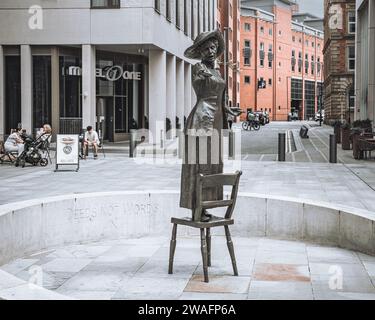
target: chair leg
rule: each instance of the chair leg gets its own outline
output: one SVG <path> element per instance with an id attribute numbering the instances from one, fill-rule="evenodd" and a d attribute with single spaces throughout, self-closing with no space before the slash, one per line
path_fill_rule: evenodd
<path id="1" fill-rule="evenodd" d="M 175 224 L 173 225 L 172 238 L 170 244 L 170 249 L 169 266 L 169 274 L 173 274 L 173 264 L 175 252 L 176 247 L 177 231 L 177 224 Z"/>
<path id="2" fill-rule="evenodd" d="M 206 233 L 207 249 L 207 255 L 208 267 L 211 267 L 211 247 L 212 249 L 211 244 L 211 235 L 210 228 L 207 228 Z"/>
<path id="3" fill-rule="evenodd" d="M 234 250 L 233 241 L 232 243 L 231 235 L 229 230 L 229 226 L 225 226 L 225 231 L 227 242 L 227 244 L 231 259 L 234 273 L 235 276 L 238 276 L 238 273 L 236 261 Z"/>
<path id="4" fill-rule="evenodd" d="M 201 247 L 203 266 L 204 278 L 204 282 L 208 283 L 209 282 L 208 273 L 208 259 L 207 244 L 206 240 L 205 231 L 204 229 L 200 229 L 201 237 Z"/>

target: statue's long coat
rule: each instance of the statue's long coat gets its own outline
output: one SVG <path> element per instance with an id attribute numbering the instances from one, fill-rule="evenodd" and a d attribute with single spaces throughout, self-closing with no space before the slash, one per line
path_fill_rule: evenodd
<path id="1" fill-rule="evenodd" d="M 222 139 L 223 129 L 228 129 L 227 115 L 225 109 L 225 93 L 226 85 L 219 71 L 215 69 L 208 69 L 205 65 L 198 63 L 193 67 L 192 78 L 193 87 L 197 96 L 197 102 L 187 120 L 185 128 L 185 153 L 181 179 L 181 193 L 180 206 L 189 209 L 196 209 L 196 199 L 195 195 L 197 178 L 198 174 L 209 175 L 223 173 L 223 160 Z M 219 200 L 223 198 L 223 187 L 217 188 L 209 188 L 203 189 L 203 200 Z M 201 72 L 212 73 L 211 77 L 204 76 Z"/>

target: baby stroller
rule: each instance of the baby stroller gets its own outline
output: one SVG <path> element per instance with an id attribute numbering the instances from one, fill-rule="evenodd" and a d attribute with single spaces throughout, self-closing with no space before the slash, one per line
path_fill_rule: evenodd
<path id="1" fill-rule="evenodd" d="M 24 150 L 21 155 L 17 158 L 15 162 L 15 166 L 17 167 L 21 166 L 23 169 L 27 163 L 29 163 L 36 167 L 39 163 L 41 167 L 45 167 L 49 164 L 48 157 L 48 151 L 46 156 L 45 151 L 44 153 L 46 143 L 48 143 L 48 138 L 50 137 L 45 137 L 45 135 L 40 136 L 38 139 L 34 139 L 30 136 L 24 134 L 22 137 L 24 141 Z"/>

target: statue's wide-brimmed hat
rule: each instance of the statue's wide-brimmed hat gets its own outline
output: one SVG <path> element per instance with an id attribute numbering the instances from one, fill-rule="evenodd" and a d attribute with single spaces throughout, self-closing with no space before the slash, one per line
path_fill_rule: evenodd
<path id="1" fill-rule="evenodd" d="M 199 47 L 203 44 L 209 40 L 210 40 L 214 39 L 218 41 L 218 48 L 217 55 L 218 57 L 222 55 L 224 53 L 225 49 L 225 44 L 223 36 L 220 30 L 216 30 L 214 31 L 206 32 L 199 34 L 195 40 L 193 45 L 186 50 L 184 54 L 187 58 L 191 59 L 195 59 L 197 60 L 201 59 L 201 54 L 199 50 Z"/>

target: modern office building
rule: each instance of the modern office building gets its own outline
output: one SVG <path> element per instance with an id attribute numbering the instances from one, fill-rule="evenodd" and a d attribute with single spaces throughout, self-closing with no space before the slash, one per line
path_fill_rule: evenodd
<path id="1" fill-rule="evenodd" d="M 197 63 L 185 59 L 183 53 L 199 33 L 216 28 L 216 0 L 68 0 L 60 1 L 26 0 L 22 1 L 2 0 L 0 4 L 0 135 L 6 134 L 20 123 L 30 133 L 45 123 L 52 123 L 53 133 L 78 132 L 88 125 L 100 124 L 104 137 L 110 141 L 127 140 L 131 127 L 149 128 L 153 135 L 177 126 L 182 126 L 193 105 L 195 97 L 191 85 L 191 63 Z M 158 121 L 162 124 L 161 129 L 156 127 Z"/>
<path id="2" fill-rule="evenodd" d="M 357 29 L 356 50 L 357 54 L 356 63 L 356 97 L 355 118 L 359 120 L 364 120 L 369 119 L 373 122 L 373 126 L 375 126 L 375 65 L 373 60 L 375 49 L 375 0 L 357 0 L 356 6 L 357 12 Z"/>
<path id="3" fill-rule="evenodd" d="M 355 78 L 354 80 L 356 62 L 355 45 L 356 23 L 355 0 L 325 0 L 324 4 L 325 12 L 324 28 L 325 32 L 324 57 L 325 65 L 324 73 L 325 77 L 324 91 L 325 95 L 324 103 L 326 122 L 341 121 L 353 122 L 354 114 L 355 92 Z"/>
<path id="4" fill-rule="evenodd" d="M 221 70 L 227 82 L 227 105 L 231 107 L 240 107 L 240 0 L 217 0 L 217 28 L 220 29 L 225 37 L 226 43 L 226 51 L 223 57 L 220 61 Z"/>
<path id="5" fill-rule="evenodd" d="M 290 113 L 298 114 L 300 120 L 312 118 L 321 107 L 319 95 L 322 89 L 323 45 L 322 19 L 306 14 L 298 14 L 298 5 L 295 1 L 281 0 L 241 0 L 241 63 L 241 106 L 243 110 L 250 109 L 257 111 L 268 111 L 273 121 L 287 120 Z M 309 25 L 313 23 L 314 27 Z"/>

